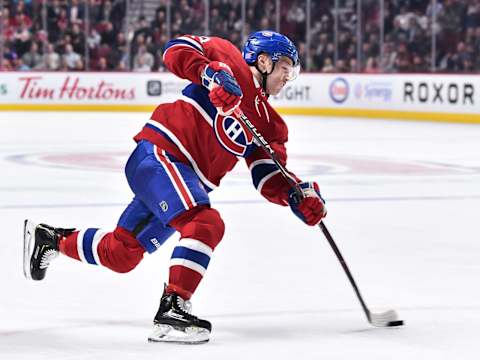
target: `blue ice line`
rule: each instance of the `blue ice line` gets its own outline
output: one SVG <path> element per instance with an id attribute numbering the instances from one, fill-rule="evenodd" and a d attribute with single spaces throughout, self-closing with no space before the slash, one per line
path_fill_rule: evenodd
<path id="1" fill-rule="evenodd" d="M 428 201 L 451 200 L 471 200 L 480 199 L 480 195 L 453 195 L 451 196 L 429 196 L 407 197 L 386 197 L 380 198 L 380 197 L 350 198 L 327 198 L 327 204 L 331 202 L 378 202 L 401 201 Z M 125 207 L 127 203 L 69 203 L 65 204 L 14 204 L 0 205 L 0 209 L 24 209 L 28 208 L 32 209 L 39 208 L 76 208 L 99 207 Z M 211 201 L 214 205 L 218 204 L 225 205 L 254 204 L 267 203 L 267 201 L 262 199 L 257 199 L 253 200 L 229 200 Z"/>

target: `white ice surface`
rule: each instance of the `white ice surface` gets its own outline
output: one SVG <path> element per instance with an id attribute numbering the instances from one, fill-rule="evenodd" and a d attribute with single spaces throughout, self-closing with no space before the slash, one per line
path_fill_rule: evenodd
<path id="1" fill-rule="evenodd" d="M 0 113 L 0 351 L 0 359 L 173 359 L 383 359 L 478 359 L 480 314 L 480 234 L 480 126 L 388 121 L 290 117 L 289 168 L 305 179 L 319 182 L 330 213 L 325 221 L 347 261 L 367 303 L 372 310 L 396 309 L 407 325 L 399 329 L 376 329 L 368 325 L 346 277 L 319 229 L 305 227 L 286 209 L 265 202 L 254 190 L 244 164 L 239 164 L 211 196 L 213 206 L 221 212 L 227 227 L 225 236 L 214 255 L 205 278 L 193 299 L 194 313 L 213 322 L 212 342 L 197 347 L 146 343 L 168 269 L 169 256 L 179 235 L 173 237 L 156 254 L 148 255 L 133 272 L 123 275 L 61 257 L 51 267 L 44 282 L 25 281 L 22 272 L 22 222 L 26 217 L 53 225 L 112 229 L 132 195 L 121 170 L 134 144 L 131 138 L 142 126 L 149 114 L 65 113 Z"/>

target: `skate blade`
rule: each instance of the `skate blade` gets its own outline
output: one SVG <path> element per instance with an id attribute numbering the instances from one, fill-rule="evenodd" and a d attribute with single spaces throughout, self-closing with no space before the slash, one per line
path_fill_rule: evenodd
<path id="1" fill-rule="evenodd" d="M 176 329 L 170 325 L 156 324 L 155 323 L 153 331 L 148 338 L 148 342 L 162 342 L 166 343 L 189 344 L 193 345 L 205 343 L 209 341 L 209 336 L 210 332 L 205 329 L 197 327 L 187 327 L 184 331 Z"/>
<path id="2" fill-rule="evenodd" d="M 26 219 L 24 222 L 24 237 L 23 260 L 23 267 L 24 275 L 27 279 L 32 280 L 30 268 L 31 259 L 33 251 L 35 240 L 35 231 L 37 224 L 30 220 Z"/>

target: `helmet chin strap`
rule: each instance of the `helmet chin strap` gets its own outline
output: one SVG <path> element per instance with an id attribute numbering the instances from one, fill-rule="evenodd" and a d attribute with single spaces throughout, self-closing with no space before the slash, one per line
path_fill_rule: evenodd
<path id="1" fill-rule="evenodd" d="M 262 72 L 258 66 L 258 62 L 255 62 L 255 67 L 257 70 L 262 76 L 262 87 L 268 97 L 271 94 L 268 94 L 267 89 L 267 77 L 274 71 L 276 63 L 272 61 L 272 68 L 270 72 L 264 71 L 266 72 Z"/>

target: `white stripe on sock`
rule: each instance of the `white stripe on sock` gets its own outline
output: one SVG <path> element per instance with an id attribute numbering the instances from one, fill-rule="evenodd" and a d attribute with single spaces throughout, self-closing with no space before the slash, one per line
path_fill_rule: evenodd
<path id="1" fill-rule="evenodd" d="M 190 269 L 195 271 L 201 275 L 203 276 L 206 270 L 203 266 L 199 265 L 199 264 L 189 260 L 180 258 L 174 258 L 170 260 L 170 266 L 174 266 L 178 265 L 183 266 Z"/>
<path id="2" fill-rule="evenodd" d="M 198 240 L 189 238 L 181 238 L 179 242 L 178 246 L 180 246 L 196 251 L 200 252 L 210 257 L 211 257 L 212 253 L 213 253 L 213 249 L 204 243 Z"/>
<path id="3" fill-rule="evenodd" d="M 78 255 L 81 261 L 87 263 L 88 263 L 85 256 L 83 246 L 83 240 L 85 232 L 85 230 L 80 230 L 77 236 L 77 249 Z"/>
<path id="4" fill-rule="evenodd" d="M 99 243 L 107 233 L 107 232 L 101 230 L 97 230 L 93 239 L 92 244 L 92 251 L 95 261 L 97 265 L 102 265 L 100 259 L 98 252 L 98 247 Z"/>

